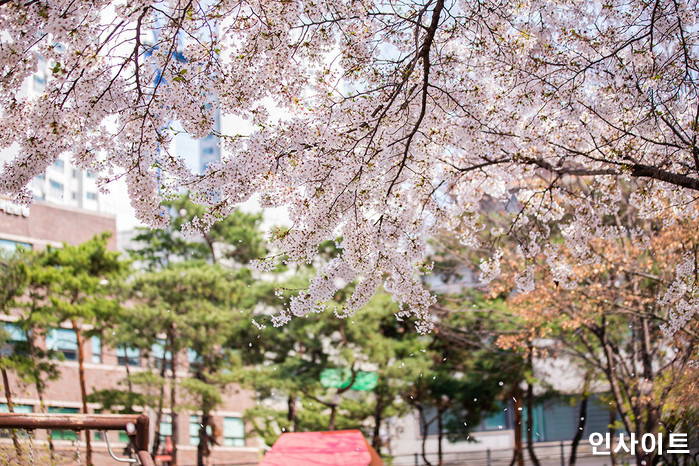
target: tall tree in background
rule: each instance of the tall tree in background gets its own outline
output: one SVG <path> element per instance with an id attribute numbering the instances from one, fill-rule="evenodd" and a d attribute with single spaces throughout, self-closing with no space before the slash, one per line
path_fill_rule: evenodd
<path id="1" fill-rule="evenodd" d="M 381 433 L 387 418 L 407 413 L 412 408 L 399 396 L 408 391 L 407 387 L 427 365 L 424 356 L 419 350 L 421 344 L 410 325 L 396 322 L 391 306 L 382 307 L 378 302 L 386 304 L 386 296 L 379 295 L 375 304 L 370 303 L 365 311 L 370 319 L 365 319 L 339 320 L 331 314 L 310 316 L 291 323 L 282 329 L 266 328 L 255 342 L 263 353 L 262 367 L 251 369 L 247 376 L 248 383 L 261 402 L 246 413 L 253 421 L 260 435 L 270 444 L 284 431 L 296 432 L 353 428 L 363 429 L 377 451 L 381 450 L 383 441 Z M 285 400 L 286 409 L 282 411 L 273 408 L 281 400 Z M 363 381 L 377 376 L 376 385 Z"/>
<path id="2" fill-rule="evenodd" d="M 502 281 L 491 283 L 490 293 L 506 297 L 508 304 L 528 326 L 547 330 L 546 338 L 556 343 L 548 346 L 579 361 L 583 371 L 608 383 L 615 409 L 625 430 L 640 438 L 645 434 L 657 435 L 664 427 L 666 401 L 671 390 L 684 380 L 691 380 L 690 362 L 699 344 L 695 311 L 696 298 L 697 229 L 696 220 L 678 215 L 665 223 L 650 219 L 629 202 L 623 209 L 599 218 L 590 212 L 587 225 L 596 238 L 575 249 L 561 242 L 556 256 L 549 255 L 547 250 L 538 250 L 531 244 L 524 246 L 503 241 Z M 531 247 L 532 258 L 526 265 L 526 272 L 522 274 L 516 251 L 517 247 Z M 499 340 L 504 347 L 522 347 L 532 340 L 525 336 Z M 643 451 L 636 456 L 637 464 L 652 464 L 657 453 Z M 576 234 L 570 230 L 561 230 L 555 233 L 563 237 Z M 539 278 L 555 281 L 556 286 L 544 286 Z M 631 190 L 619 191 L 621 205 Z M 505 215 L 502 210 L 492 218 Z M 603 195 L 596 199 L 605 203 Z"/>
<path id="3" fill-rule="evenodd" d="M 695 280 L 696 274 L 681 269 L 693 269 L 696 260 L 697 242 L 695 221 L 654 231 L 649 245 L 635 245 L 628 241 L 623 248 L 608 248 L 603 240 L 598 241 L 598 249 L 604 258 L 594 266 L 574 270 L 576 278 L 586 284 L 573 290 L 539 289 L 518 298 L 516 304 L 525 311 L 563 320 L 568 330 L 560 335 L 561 341 L 569 351 L 602 374 L 608 383 L 618 412 L 625 429 L 640 438 L 645 434 L 657 435 L 662 427 L 665 401 L 673 388 L 685 378 L 689 363 L 699 344 L 699 329 L 689 314 L 684 316 L 685 325 L 672 327 L 669 314 L 672 305 L 688 299 L 682 280 Z M 638 454 L 637 464 L 650 464 L 654 459 L 655 451 Z M 672 275 L 660 273 L 668 269 L 671 260 L 682 278 L 674 283 Z M 670 285 L 670 293 L 662 294 L 663 285 Z"/>
<path id="4" fill-rule="evenodd" d="M 210 447 L 219 441 L 210 430 L 212 426 L 211 412 L 222 403 L 222 394 L 227 391 L 232 383 L 239 382 L 238 375 L 242 361 L 239 353 L 243 352 L 258 331 L 251 321 L 253 308 L 257 305 L 258 300 L 253 287 L 254 281 L 248 269 L 231 272 L 216 266 L 191 264 L 187 266 L 176 266 L 170 275 L 174 280 L 157 280 L 157 284 L 170 288 L 162 298 L 177 319 L 176 326 L 179 330 L 179 340 L 190 352 L 190 377 L 181 381 L 181 386 L 193 401 L 191 410 L 201 412 L 199 439 L 197 451 L 197 463 L 202 466 L 210 454 Z"/>
<path id="5" fill-rule="evenodd" d="M 482 291 L 467 289 L 460 296 L 450 295 L 443 301 L 452 303 L 438 308 L 435 312 L 441 316 L 438 327 L 443 339 L 450 344 L 473 353 L 473 362 L 487 377 L 499 379 L 498 385 L 503 388 L 495 396 L 509 405 L 512 400 L 513 414 L 514 445 L 512 463 L 522 466 L 527 462 L 525 458 L 525 446 L 530 463 L 536 466 L 540 464 L 534 448 L 534 418 L 536 398 L 555 394 L 555 390 L 535 371 L 534 359 L 555 358 L 561 354 L 547 343 L 547 337 L 556 334 L 556 328 L 550 321 L 523 319 L 517 308 L 510 303 L 506 295 L 492 296 Z M 485 404 L 494 398 L 492 394 L 481 398 Z M 568 367 L 574 374 L 579 368 L 572 364 Z M 459 310 L 459 304 L 467 309 Z M 535 387 L 539 393 L 535 398 Z"/>
<path id="6" fill-rule="evenodd" d="M 59 269 L 52 267 L 47 267 L 45 261 L 46 256 L 51 251 L 23 251 L 20 255 L 13 257 L 8 264 L 15 263 L 5 270 L 8 285 L 3 295 L 3 311 L 14 318 L 12 323 L 19 332 L 16 336 L 11 355 L 5 362 L 10 362 L 12 368 L 22 382 L 33 385 L 38 399 L 40 412 L 45 413 L 47 409 L 45 398 L 46 385 L 48 381 L 57 379 L 60 375 L 57 363 L 63 357 L 62 353 L 51 348 L 43 349 L 38 342 L 46 339 L 49 331 L 60 324 L 60 320 L 49 311 L 51 307 L 51 286 L 59 280 Z M 48 441 L 51 460 L 54 460 L 54 444 L 49 430 Z"/>
<path id="7" fill-rule="evenodd" d="M 48 300 L 42 308 L 35 311 L 44 313 L 58 324 L 68 321 L 76 335 L 79 382 L 83 413 L 88 414 L 88 394 L 85 377 L 85 359 L 84 350 L 85 344 L 93 333 L 99 334 L 102 329 L 112 327 L 119 312 L 119 302 L 113 298 L 110 282 L 121 279 L 128 268 L 128 264 L 120 260 L 119 253 L 107 250 L 107 241 L 109 234 L 105 233 L 77 246 L 64 245 L 59 249 L 49 249 L 39 254 L 38 266 L 55 270 L 56 274 L 48 283 L 47 296 Z M 86 457 L 87 464 L 92 464 L 91 432 L 85 429 Z M 93 330 L 84 330 L 89 326 Z"/>
<path id="8" fill-rule="evenodd" d="M 441 301 L 434 311 L 439 318 L 436 326 L 437 337 L 434 343 L 446 353 L 456 353 L 456 359 L 452 355 L 440 369 L 442 377 L 448 380 L 458 374 L 466 374 L 450 385 L 457 387 L 463 385 L 468 392 L 475 393 L 475 397 L 462 397 L 460 402 L 466 406 L 466 413 L 470 413 L 469 425 L 473 425 L 473 418 L 478 422 L 483 414 L 497 410 L 498 400 L 508 407 L 513 400 L 514 443 L 512 464 L 525 465 L 524 437 L 527 441 L 527 448 L 531 463 L 537 465 L 538 461 L 533 446 L 532 416 L 534 400 L 533 389 L 536 382 L 532 361 L 533 339 L 540 334 L 536 326 L 526 324 L 508 304 L 502 295 L 493 299 L 483 291 L 467 286 L 458 292 L 446 293 L 439 297 Z M 463 271 L 468 271 L 467 264 L 459 264 Z M 450 282 L 449 274 L 443 274 L 442 278 Z M 443 271 L 443 263 L 435 268 Z M 437 385 L 437 390 L 442 390 L 441 386 Z"/>
<path id="9" fill-rule="evenodd" d="M 211 411 L 221 402 L 221 392 L 233 383 L 242 356 L 238 354 L 257 331 L 250 321 L 252 309 L 272 295 L 271 284 L 254 280 L 247 268 L 240 263 L 265 254 L 259 228 L 261 215 L 235 212 L 204 234 L 189 238 L 184 238 L 178 228 L 163 230 L 142 229 L 135 239 L 135 246 L 130 255 L 150 271 L 136 276 L 130 290 L 134 303 L 116 331 L 116 339 L 123 344 L 139 348 L 147 354 L 156 344 L 163 354 L 158 373 L 152 376 L 160 380 L 159 394 L 155 396 L 156 430 L 160 428 L 165 399 L 168 400 L 174 439 L 178 436 L 178 413 L 183 405 L 203 412 L 197 457 L 200 465 L 209 454 L 212 438 L 208 421 Z M 183 195 L 167 204 L 175 228 L 195 217 L 202 209 L 190 201 L 187 195 Z M 177 372 L 186 367 L 184 352 L 197 358 L 189 361 L 190 377 L 179 381 Z M 158 450 L 160 437 L 157 430 L 152 453 Z M 177 462 L 177 442 L 173 441 L 173 456 Z M 169 383 L 165 384 L 166 372 L 170 374 Z M 180 398 L 185 394 L 189 395 L 187 401 Z M 169 393 L 164 392 L 169 384 Z"/>
<path id="10" fill-rule="evenodd" d="M 496 408 L 496 397 L 503 389 L 499 382 L 510 379 L 500 373 L 505 365 L 491 364 L 493 356 L 485 351 L 473 357 L 474 347 L 457 346 L 440 334 L 421 336 L 415 332 L 415 322 L 410 319 L 395 319 L 401 308 L 386 294 L 378 294 L 358 314 L 340 319 L 328 313 L 293 320 L 281 329 L 265 328 L 256 344 L 259 348 L 261 365 L 249 371 L 248 380 L 261 402 L 246 413 L 252 419 L 259 434 L 270 444 L 284 431 L 331 430 L 337 428 L 361 428 L 372 441 L 372 446 L 379 452 L 387 448 L 390 453 L 390 431 L 387 438 L 381 436 L 389 418 L 401 417 L 417 409 L 423 413 L 421 417 L 423 440 L 439 422 L 439 461 L 442 461 L 441 448 L 444 439 L 455 440 L 464 439 L 480 421 L 482 415 Z M 356 391 L 358 378 L 363 371 L 377 374 L 377 383 L 369 392 Z M 331 385 L 321 383 L 328 372 L 336 376 Z M 338 293 L 334 305 L 340 307 L 345 296 Z M 282 400 L 286 401 L 284 410 L 278 410 Z M 515 373 L 509 360 L 509 374 Z M 265 316 L 257 315 L 256 319 L 260 323 Z M 293 280 L 284 284 L 293 288 Z M 422 459 L 429 461 L 424 450 Z"/>
<path id="11" fill-rule="evenodd" d="M 216 300 L 230 300 L 230 296 L 223 296 L 220 288 L 210 288 L 221 275 L 229 275 L 214 266 L 193 262 L 191 263 L 173 264 L 155 272 L 150 272 L 136 277 L 132 285 L 132 292 L 139 301 L 127 311 L 128 316 L 115 331 L 122 345 L 148 351 L 157 343 L 163 346 L 163 356 L 159 372 L 164 377 L 167 367 L 169 374 L 169 393 L 164 393 L 166 386 L 162 384 L 159 398 L 168 400 L 171 419 L 173 442 L 173 463 L 177 463 L 177 444 L 180 407 L 182 403 L 180 386 L 183 381 L 177 373 L 187 368 L 185 352 L 193 345 L 193 330 L 189 325 L 204 325 L 193 319 L 207 312 L 212 312 L 211 319 L 221 322 L 231 318 L 230 308 L 224 308 L 227 314 L 220 315 L 222 308 L 216 306 Z M 163 404 L 158 403 L 156 418 L 162 419 Z M 209 394 L 217 389 L 213 386 L 202 391 L 203 395 Z M 212 336 L 216 329 L 212 327 L 210 331 Z"/>
<path id="12" fill-rule="evenodd" d="M 26 255 L 17 253 L 11 254 L 0 251 L 0 281 L 3 285 L 0 294 L 0 314 L 10 315 L 10 305 L 14 303 L 14 300 L 23 295 L 27 280 L 27 266 L 25 262 Z M 8 370 L 12 370 L 28 362 L 23 354 L 17 350 L 16 343 L 17 336 L 13 334 L 3 327 L 0 331 L 0 345 L 3 349 L 0 353 L 0 370 L 2 374 L 3 386 L 3 393 L 5 397 L 9 414 L 14 412 L 12 397 L 12 391 L 8 375 Z M 22 449 L 15 429 L 11 429 L 11 435 L 17 460 L 22 462 Z M 5 345 L 13 345 L 11 350 Z"/>
<path id="13" fill-rule="evenodd" d="M 410 387 L 403 393 L 403 397 L 417 410 L 420 426 L 422 458 L 426 465 L 431 465 L 426 449 L 426 441 L 429 435 L 437 435 L 437 465 L 444 465 L 443 446 L 445 437 L 452 441 L 467 440 L 474 427 L 479 424 L 484 414 L 497 409 L 497 399 L 503 395 L 504 379 L 510 387 L 512 376 L 517 373 L 516 366 L 511 366 L 511 371 L 503 374 L 500 367 L 493 363 L 494 359 L 493 355 L 485 352 L 457 346 L 447 339 L 439 337 L 430 341 L 426 355 L 432 362 L 413 380 Z"/>
<path id="14" fill-rule="evenodd" d="M 181 228 L 196 217 L 204 214 L 204 208 L 191 201 L 189 194 L 182 194 L 171 200 L 164 203 L 170 220 L 169 228 L 163 229 L 138 228 L 138 234 L 132 239 L 136 246 L 129 251 L 131 258 L 141 262 L 148 270 L 156 270 L 174 262 L 189 260 L 203 260 L 215 263 L 219 262 L 244 264 L 251 260 L 264 256 L 266 252 L 259 227 L 262 220 L 262 214 L 251 214 L 237 211 L 213 225 L 211 229 L 189 237 L 183 237 Z"/>

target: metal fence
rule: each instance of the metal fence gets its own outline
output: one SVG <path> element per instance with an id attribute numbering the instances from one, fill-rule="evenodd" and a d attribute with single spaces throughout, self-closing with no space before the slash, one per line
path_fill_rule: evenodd
<path id="1" fill-rule="evenodd" d="M 489 449 L 473 451 L 449 452 L 444 452 L 442 456 L 444 465 L 495 466 L 510 466 L 513 454 L 512 448 L 504 449 Z M 542 466 L 565 466 L 569 464 L 571 449 L 571 442 L 548 442 L 535 444 L 534 451 Z M 578 448 L 576 457 L 578 466 L 598 466 L 604 463 L 609 463 L 609 457 L 593 456 L 589 444 L 581 443 Z M 428 464 L 423 458 L 421 453 L 417 453 L 397 455 L 385 458 L 386 463 L 396 466 L 422 466 Z M 435 465 L 439 464 L 437 452 L 430 452 L 426 456 L 429 463 Z M 525 444 L 524 449 L 525 464 L 531 464 Z M 629 458 L 617 457 L 621 464 Z"/>

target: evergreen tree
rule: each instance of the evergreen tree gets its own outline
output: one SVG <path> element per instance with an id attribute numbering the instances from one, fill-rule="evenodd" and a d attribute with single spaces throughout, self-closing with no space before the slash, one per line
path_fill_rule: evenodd
<path id="1" fill-rule="evenodd" d="M 265 243 L 259 230 L 262 219 L 262 214 L 252 214 L 236 211 L 217 222 L 207 232 L 194 232 L 192 237 L 185 237 L 181 232 L 182 226 L 204 214 L 204 208 L 191 201 L 188 194 L 184 194 L 177 198 L 163 202 L 170 218 L 169 228 L 165 229 L 138 228 L 139 233 L 132 239 L 138 247 L 128 250 L 132 258 L 141 262 L 146 269 L 155 270 L 163 267 L 174 261 L 202 260 L 214 263 L 224 260 L 228 265 L 232 263 L 242 264 L 265 255 Z"/>
<path id="2" fill-rule="evenodd" d="M 25 260 L 27 255 L 20 252 L 13 254 L 0 251 L 0 282 L 2 286 L 0 290 L 0 312 L 4 315 L 9 315 L 10 307 L 18 296 L 22 296 L 27 282 L 27 272 Z M 3 392 L 6 399 L 8 412 L 13 413 L 14 409 L 12 398 L 12 393 L 7 370 L 17 370 L 17 368 L 31 363 L 21 351 L 17 351 L 14 335 L 3 327 L 0 331 L 0 345 L 2 349 L 0 353 L 0 367 L 3 383 Z M 11 434 L 17 461 L 22 461 L 22 449 L 18 439 L 16 430 L 12 429 Z"/>
<path id="3" fill-rule="evenodd" d="M 58 350 L 40 348 L 39 342 L 46 339 L 49 329 L 55 328 L 60 323 L 52 313 L 47 311 L 50 307 L 51 285 L 57 278 L 59 271 L 52 267 L 44 267 L 45 253 L 33 251 L 20 251 L 19 255 L 14 255 L 3 264 L 3 282 L 7 284 L 2 295 L 2 311 L 13 318 L 12 326 L 16 331 L 13 337 L 12 346 L 3 357 L 3 365 L 5 369 L 13 369 L 21 382 L 33 386 L 39 401 L 39 411 L 46 413 L 45 393 L 47 382 L 58 378 L 60 373 L 56 362 L 64 357 Z M 47 438 L 52 462 L 54 458 L 54 447 L 50 430 Z M 9 380 L 5 384 L 7 392 L 11 392 Z"/>
<path id="4" fill-rule="evenodd" d="M 121 279 L 128 268 L 128 264 L 120 260 L 119 253 L 107 250 L 107 240 L 111 234 L 105 233 L 75 247 L 64 243 L 62 248 L 48 248 L 38 254 L 37 267 L 41 267 L 50 274 L 45 282 L 47 289 L 46 299 L 42 304 L 35 306 L 35 313 L 43 314 L 46 321 L 58 326 L 65 322 L 69 323 L 76 336 L 80 394 L 82 402 L 82 411 L 87 414 L 88 393 L 85 378 L 85 364 L 84 346 L 91 336 L 100 334 L 102 329 L 111 327 L 119 313 L 120 304 L 114 297 L 112 293 L 114 281 Z M 85 434 L 87 464 L 92 464 L 92 453 L 90 431 L 86 429 Z M 85 330 L 88 326 L 92 330 Z"/>
<path id="5" fill-rule="evenodd" d="M 152 453 L 157 454 L 160 439 L 159 430 L 166 399 L 170 406 L 173 438 L 177 438 L 178 413 L 185 409 L 202 412 L 201 429 L 198 450 L 198 463 L 203 463 L 216 439 L 210 425 L 210 412 L 221 403 L 221 393 L 235 381 L 242 361 L 243 343 L 252 339 L 250 334 L 258 332 L 251 322 L 253 308 L 272 294 L 271 285 L 255 280 L 244 263 L 265 253 L 259 229 L 261 215 L 235 212 L 206 233 L 192 238 L 183 237 L 178 228 L 204 212 L 184 195 L 167 203 L 173 228 L 166 230 L 142 230 L 135 239 L 138 248 L 131 251 L 132 257 L 144 265 L 148 272 L 136 275 L 130 290 L 134 302 L 115 331 L 114 339 L 117 344 L 140 348 L 143 353 L 152 353 L 155 344 L 161 354 L 159 367 L 152 368 L 150 379 L 157 380 L 158 393 L 151 397 L 147 396 L 153 385 L 139 387 L 140 395 L 151 403 L 156 412 L 156 433 Z M 185 351 L 189 360 L 190 376 L 182 380 L 177 379 L 177 371 L 186 367 L 184 357 Z M 177 441 L 173 445 L 173 460 L 177 461 Z M 188 396 L 184 403 L 179 399 L 182 394 Z M 164 393 L 169 384 L 169 394 Z M 178 386 L 185 390 L 181 394 Z"/>

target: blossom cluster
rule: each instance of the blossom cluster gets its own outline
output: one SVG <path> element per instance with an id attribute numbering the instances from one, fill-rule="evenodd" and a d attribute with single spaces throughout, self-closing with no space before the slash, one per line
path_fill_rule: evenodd
<path id="1" fill-rule="evenodd" d="M 95 1 L 41 0 L 27 4 L 11 2 L 0 5 L 0 148 L 18 147 L 17 157 L 2 168 L 0 191 L 20 202 L 31 202 L 27 184 L 62 154 L 70 154 L 78 166 L 99 171 L 104 181 L 125 176 L 131 202 L 140 220 L 159 228 L 168 221 L 160 202 L 185 188 L 208 210 L 186 228 L 203 229 L 258 193 L 265 207 L 287 206 L 292 228 L 271 238 L 271 245 L 292 261 L 310 262 L 320 242 L 341 237 L 341 257 L 326 265 L 277 321 L 319 310 L 338 289 L 353 283 L 352 297 L 335 313 L 350 316 L 382 285 L 429 330 L 432 298 L 421 283 L 427 239 L 438 229 L 446 229 L 469 246 L 481 247 L 479 211 L 503 205 L 516 218 L 503 232 L 519 239 L 524 260 L 544 249 L 554 278 L 568 288 L 576 281 L 550 240 L 557 231 L 580 263 L 595 263 L 595 252 L 588 246 L 592 238 L 627 234 L 600 221 L 624 209 L 620 189 L 633 189 L 632 204 L 650 218 L 696 217 L 697 165 L 697 68 L 699 30 L 694 0 L 658 3 L 574 0 L 553 3 L 541 0 L 482 8 L 481 2 L 400 3 L 381 0 L 225 0 L 212 4 L 179 0 Z M 213 134 L 214 111 L 246 119 L 253 129 L 245 134 L 220 134 L 224 157 L 199 176 L 169 149 L 175 120 L 195 138 Z M 497 246 L 481 266 L 486 282 L 499 273 Z M 28 78 L 43 69 L 48 79 L 39 93 L 26 92 Z M 518 279 L 522 290 L 531 289 L 532 272 L 523 266 Z M 274 258 L 262 258 L 258 264 L 264 271 L 274 268 Z"/>

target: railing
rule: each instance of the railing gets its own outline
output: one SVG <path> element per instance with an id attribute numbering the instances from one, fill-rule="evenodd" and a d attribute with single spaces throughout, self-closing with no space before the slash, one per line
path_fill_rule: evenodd
<path id="1" fill-rule="evenodd" d="M 106 414 L 102 415 L 80 414 L 53 414 L 33 413 L 29 414 L 9 413 L 0 413 L 0 428 L 11 429 L 22 429 L 30 431 L 38 429 L 54 429 L 80 431 L 85 429 L 100 431 L 126 431 L 133 441 L 138 460 L 142 466 L 154 466 L 154 462 L 148 451 L 149 437 L 149 418 L 145 415 L 114 415 Z"/>
<path id="2" fill-rule="evenodd" d="M 442 454 L 442 463 L 446 466 L 510 466 L 513 453 L 513 448 L 492 448 L 480 450 L 449 451 Z M 571 442 L 538 442 L 534 444 L 534 449 L 541 464 L 547 466 L 565 466 L 569 464 L 571 448 Z M 577 451 L 577 463 L 581 465 L 601 465 L 600 456 L 594 456 L 588 442 L 581 442 Z M 393 466 L 423 466 L 427 464 L 423 459 L 421 453 L 411 453 L 409 454 L 399 454 L 391 457 Z M 439 464 L 437 452 L 429 451 L 426 456 L 430 464 Z M 526 465 L 531 464 L 530 457 L 525 443 L 523 450 Z M 618 455 L 617 460 L 622 464 L 624 460 L 635 460 L 629 456 Z"/>

